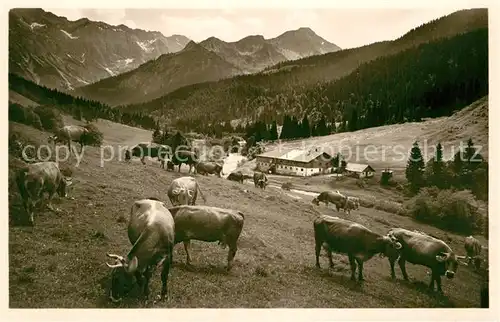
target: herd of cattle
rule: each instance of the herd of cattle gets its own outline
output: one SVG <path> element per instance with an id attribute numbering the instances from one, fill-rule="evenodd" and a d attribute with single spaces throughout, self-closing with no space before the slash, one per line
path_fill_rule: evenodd
<path id="1" fill-rule="evenodd" d="M 109 297 L 113 302 L 119 302 L 132 288 L 134 279 L 141 289 L 143 295 L 147 300 L 149 293 L 149 280 L 157 267 L 162 266 L 161 276 L 162 286 L 160 299 L 164 299 L 167 294 L 167 282 L 172 261 L 174 245 L 182 242 L 186 253 L 186 264 L 190 264 L 190 240 L 217 242 L 224 248 L 228 246 L 227 271 L 231 270 L 233 260 L 237 251 L 238 240 L 243 229 L 245 217 L 243 213 L 237 210 L 208 206 L 197 180 L 189 175 L 172 180 L 166 193 L 173 207 L 168 207 L 166 203 L 155 198 L 147 198 L 134 201 L 129 211 L 128 228 L 128 237 L 132 246 L 127 255 L 107 254 L 115 263 L 106 263 L 112 270 Z M 392 229 L 383 236 L 358 223 L 332 216 L 320 215 L 313 220 L 315 246 L 316 266 L 320 267 L 319 256 L 322 248 L 326 250 L 330 267 L 333 267 L 332 252 L 346 254 L 349 260 L 352 280 L 356 280 L 356 267 L 358 271 L 358 280 L 363 281 L 363 264 L 377 254 L 388 258 L 391 269 L 391 277 L 395 278 L 394 266 L 397 260 L 404 279 L 408 280 L 405 264 L 407 262 L 428 267 L 431 272 L 430 289 L 434 290 L 434 284 L 437 284 L 437 290 L 441 293 L 441 276 L 446 276 L 449 280 L 455 276 L 460 259 L 469 259 L 467 265 L 473 264 L 478 269 L 481 262 L 481 245 L 478 240 L 471 236 L 467 237 L 464 244 L 467 256 L 459 256 L 443 241 L 422 232 L 398 228 Z M 29 216 L 30 222 L 34 223 L 34 210 L 46 192 L 48 196 L 47 208 L 54 211 L 51 201 L 56 192 L 62 198 L 67 197 L 67 189 L 73 181 L 63 175 L 57 163 L 48 161 L 28 164 L 17 172 L 16 181 L 24 207 Z M 319 202 L 335 204 L 337 211 L 349 212 L 360 207 L 358 198 L 348 197 L 337 191 L 324 191 L 313 199 L 312 203 L 319 206 Z M 223 169 L 209 163 L 196 163 L 188 164 L 202 174 L 213 173 L 219 176 Z M 253 179 L 255 187 L 265 189 L 268 182 L 267 176 L 261 172 L 254 172 Z M 227 179 L 240 182 L 251 177 L 237 170 L 228 175 Z M 198 191 L 206 205 L 196 205 Z M 50 139 L 57 140 L 57 136 Z"/>

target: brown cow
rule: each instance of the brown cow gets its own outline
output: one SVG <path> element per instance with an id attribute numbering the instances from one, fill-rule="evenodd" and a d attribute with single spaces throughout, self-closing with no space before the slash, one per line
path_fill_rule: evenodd
<path id="1" fill-rule="evenodd" d="M 240 171 L 234 171 L 229 174 L 227 178 L 229 180 L 238 182 L 243 183 L 244 181 L 244 176 L 242 172 Z"/>
<path id="2" fill-rule="evenodd" d="M 37 203 L 40 202 L 43 197 L 44 193 L 48 193 L 48 199 L 47 208 L 53 211 L 58 211 L 58 209 L 54 209 L 52 205 L 52 199 L 55 193 L 64 198 L 67 197 L 67 189 L 72 183 L 71 178 L 66 178 L 61 172 L 57 163 L 49 161 L 47 162 L 39 162 L 30 164 L 25 167 L 20 169 L 16 177 L 16 181 L 23 203 L 23 205 L 29 216 L 29 220 L 32 225 L 34 224 L 34 209 Z"/>
<path id="3" fill-rule="evenodd" d="M 389 231 L 388 236 L 395 239 L 400 242 L 403 246 L 399 251 L 399 258 L 398 263 L 405 280 L 409 280 L 405 265 L 407 261 L 413 264 L 426 266 L 431 269 L 432 274 L 429 288 L 434 291 L 434 282 L 436 282 L 438 291 L 442 294 L 441 281 L 441 276 L 446 276 L 449 280 L 454 277 L 458 268 L 458 259 L 465 257 L 463 256 L 457 256 L 449 246 L 443 241 L 427 234 L 416 231 L 411 231 L 401 228 L 396 228 Z M 391 269 L 391 277 L 395 278 L 394 264 L 397 258 L 394 256 L 389 258 Z"/>
<path id="4" fill-rule="evenodd" d="M 470 265 L 474 262 L 474 267 L 479 270 L 481 263 L 481 255 L 482 247 L 480 243 L 477 239 L 472 236 L 469 236 L 465 238 L 465 240 L 464 247 L 466 251 L 466 256 L 467 264 Z"/>
<path id="5" fill-rule="evenodd" d="M 244 221 L 244 215 L 240 212 L 235 210 L 206 206 L 178 206 L 169 209 L 175 221 L 175 244 L 183 242 L 186 253 L 186 262 L 189 266 L 191 261 L 189 253 L 190 243 L 191 239 L 209 242 L 214 242 L 218 241 L 223 248 L 227 245 L 229 249 L 227 261 L 227 271 L 231 269 L 233 260 L 237 250 L 237 242 L 243 227 Z"/>
<path id="6" fill-rule="evenodd" d="M 346 196 L 337 191 L 333 192 L 334 191 L 322 191 L 317 197 L 313 198 L 312 203 L 317 205 L 321 202 L 325 203 L 326 207 L 330 203 L 336 204 L 335 205 L 338 212 L 339 210 L 340 209 L 345 209 L 348 200 Z"/>
<path id="7" fill-rule="evenodd" d="M 265 189 L 266 186 L 268 181 L 267 177 L 264 173 L 256 171 L 257 172 L 254 172 L 253 178 L 255 187 L 260 187 L 261 189 Z"/>
<path id="8" fill-rule="evenodd" d="M 383 254 L 387 256 L 403 246 L 400 243 L 389 237 L 380 235 L 357 223 L 336 217 L 322 215 L 314 220 L 313 226 L 314 228 L 316 251 L 316 267 L 320 268 L 319 257 L 322 245 L 326 242 L 326 248 L 328 255 L 330 267 L 333 268 L 332 252 L 342 253 L 348 255 L 351 269 L 351 279 L 355 281 L 356 262 L 358 267 L 358 280 L 363 281 L 363 263 L 377 254 Z"/>
<path id="9" fill-rule="evenodd" d="M 206 199 L 204 196 L 195 178 L 189 176 L 185 176 L 173 180 L 168 189 L 167 194 L 173 206 L 182 205 L 195 205 L 196 200 L 198 191 L 199 191 L 202 198 L 206 203 Z"/>
<path id="10" fill-rule="evenodd" d="M 121 301 L 122 297 L 129 292 L 133 284 L 134 275 L 137 282 L 142 289 L 143 294 L 147 300 L 149 293 L 149 281 L 157 266 L 164 265 L 161 273 L 162 287 L 160 299 L 163 300 L 167 292 L 167 282 L 171 264 L 172 264 L 173 249 L 175 237 L 175 223 L 171 214 L 164 203 L 152 198 L 135 201 L 130 210 L 128 230 L 129 241 L 133 245 L 126 257 L 113 254 L 106 254 L 117 261 L 113 264 L 106 263 L 108 267 L 113 268 L 112 273 L 112 282 L 109 296 L 113 302 L 117 302 Z"/>
<path id="11" fill-rule="evenodd" d="M 81 126 L 73 125 L 67 125 L 57 130 L 55 135 L 50 136 L 48 139 L 49 143 L 53 142 L 55 144 L 61 142 L 67 144 L 71 154 L 71 141 L 78 142 L 81 146 L 80 152 L 82 152 L 85 144 L 85 137 L 90 131 L 86 128 Z"/>
<path id="12" fill-rule="evenodd" d="M 221 177 L 221 174 L 223 169 L 222 165 L 219 164 L 215 162 L 209 162 L 201 161 L 196 164 L 195 169 L 196 173 L 203 174 L 201 175 L 211 174 L 215 174 L 219 177 Z"/>

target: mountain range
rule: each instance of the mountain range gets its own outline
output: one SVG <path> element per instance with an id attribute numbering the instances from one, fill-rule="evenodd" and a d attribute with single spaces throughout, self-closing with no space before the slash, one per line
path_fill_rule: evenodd
<path id="1" fill-rule="evenodd" d="M 72 90 L 77 87 L 93 83 L 101 79 L 119 74 L 136 68 L 140 65 L 163 54 L 177 52 L 183 49 L 190 40 L 186 36 L 176 35 L 166 37 L 158 32 L 151 32 L 138 29 L 132 29 L 124 25 L 112 26 L 102 22 L 97 22 L 84 18 L 74 21 L 70 21 L 64 17 L 60 17 L 40 9 L 12 9 L 9 13 L 9 72 L 14 73 L 38 84 L 62 90 Z"/>
<path id="2" fill-rule="evenodd" d="M 160 33 L 130 28 L 124 25 L 114 26 L 84 18 L 72 21 L 40 9 L 12 9 L 9 14 L 9 71 L 41 85 L 80 95 L 112 105 L 117 105 L 144 102 L 161 96 L 183 86 L 206 81 L 213 81 L 237 75 L 253 73 L 281 62 L 340 50 L 340 48 L 315 34 L 310 28 L 301 28 L 286 32 L 276 38 L 266 39 L 262 36 L 252 35 L 235 42 L 225 42 L 212 36 L 198 44 L 181 35 L 174 35 L 167 37 Z"/>

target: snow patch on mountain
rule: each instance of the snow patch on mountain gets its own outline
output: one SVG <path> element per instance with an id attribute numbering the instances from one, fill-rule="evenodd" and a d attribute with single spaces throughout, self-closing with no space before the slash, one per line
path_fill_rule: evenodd
<path id="1" fill-rule="evenodd" d="M 71 82 L 69 82 L 69 81 L 66 77 L 58 68 L 54 66 L 57 71 L 66 83 L 68 89 L 70 90 L 74 90 L 74 88 L 72 86 Z"/>
<path id="2" fill-rule="evenodd" d="M 149 40 L 142 42 L 140 41 L 136 41 L 136 43 L 141 49 L 147 53 L 153 52 L 154 48 L 150 47 L 157 39 L 152 39 L 154 40 Z"/>
<path id="3" fill-rule="evenodd" d="M 281 54 L 287 58 L 287 60 L 296 60 L 302 58 L 302 56 L 296 52 L 286 49 L 280 48 L 278 50 Z"/>
<path id="4" fill-rule="evenodd" d="M 74 36 L 66 31 L 61 29 L 62 32 L 71 39 L 76 39 L 80 38 L 78 36 Z"/>
<path id="5" fill-rule="evenodd" d="M 36 22 L 34 22 L 29 25 L 29 26 L 31 30 L 34 30 L 35 28 L 39 28 L 47 26 L 45 24 L 41 24 Z"/>

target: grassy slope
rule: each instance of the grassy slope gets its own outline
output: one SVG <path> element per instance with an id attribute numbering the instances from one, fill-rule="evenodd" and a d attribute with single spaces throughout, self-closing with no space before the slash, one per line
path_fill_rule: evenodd
<path id="1" fill-rule="evenodd" d="M 351 132 L 340 133 L 327 136 L 285 142 L 268 144 L 265 151 L 269 151 L 280 148 L 285 150 L 293 148 L 300 149 L 323 147 L 324 151 L 337 153 L 340 149 L 349 161 L 349 151 L 351 151 L 351 162 L 368 163 L 379 173 L 387 166 L 400 175 L 406 166 L 407 154 L 415 140 L 419 141 L 424 157 L 428 159 L 434 156 L 434 146 L 441 141 L 445 160 L 449 158 L 456 152 L 461 141 L 465 145 L 471 136 L 475 144 L 483 146 L 480 153 L 488 159 L 488 97 L 486 96 L 451 116 L 432 119 L 426 121 L 382 126 Z M 375 147 L 376 151 L 371 148 L 367 150 L 367 157 L 373 161 L 368 162 L 363 156 L 364 148 L 369 145 Z M 247 163 L 244 167 L 255 167 L 255 161 Z M 424 142 L 427 142 L 427 153 L 426 155 Z M 385 160 L 382 158 L 385 145 Z"/>
<path id="2" fill-rule="evenodd" d="M 174 264 L 169 283 L 171 298 L 169 303 L 158 303 L 153 306 L 187 307 L 479 307 L 479 276 L 467 268 L 461 267 L 455 280 L 443 280 L 443 289 L 447 296 L 442 298 L 426 292 L 424 283 L 428 282 L 427 270 L 421 266 L 407 265 L 412 282 L 401 282 L 401 273 L 397 271 L 398 281 L 390 281 L 388 260 L 376 257 L 365 264 L 365 283 L 361 286 L 349 280 L 348 259 L 341 255 L 334 255 L 335 269 L 329 272 L 326 257 L 322 258 L 322 270 L 314 269 L 314 244 L 312 220 L 317 213 L 345 216 L 325 207 L 313 207 L 306 196 L 295 200 L 276 189 L 260 190 L 211 176 L 207 177 L 197 176 L 210 205 L 235 208 L 244 212 L 246 219 L 233 270 L 228 276 L 223 271 L 227 252 L 212 244 L 194 241 L 192 245 L 193 269 L 187 269 L 183 263 L 185 259 L 182 244 L 175 247 Z M 143 166 L 136 160 L 130 164 L 109 161 L 104 168 L 99 167 L 99 148 L 88 147 L 80 168 L 73 168 L 73 176 L 77 181 L 71 193 L 75 200 L 59 200 L 56 205 L 64 211 L 59 214 L 43 212 L 35 216 L 35 228 L 9 225 L 9 307 L 113 307 L 106 298 L 110 269 L 105 266 L 106 252 L 125 254 L 130 248 L 125 225 L 119 218 L 126 215 L 133 200 L 153 196 L 166 200 L 167 185 L 180 174 L 161 170 L 156 162 Z M 449 241 L 450 246 L 458 252 L 463 253 L 463 237 L 441 231 L 435 228 L 414 222 L 410 219 L 366 208 L 351 213 L 350 218 L 382 234 L 394 226 L 423 230 Z M 104 133 L 106 142 L 112 144 L 133 143 L 147 139 L 148 132 L 108 122 L 99 122 L 98 126 Z M 47 134 L 19 124 L 11 123 L 11 130 L 22 132 L 34 140 L 45 141 Z M 11 217 L 22 216 L 16 188 L 9 187 L 9 204 Z M 156 295 L 161 288 L 158 270 L 152 280 L 152 292 Z M 133 297 L 121 304 L 124 308 L 142 306 Z M 15 165 L 11 160 L 10 169 Z"/>

